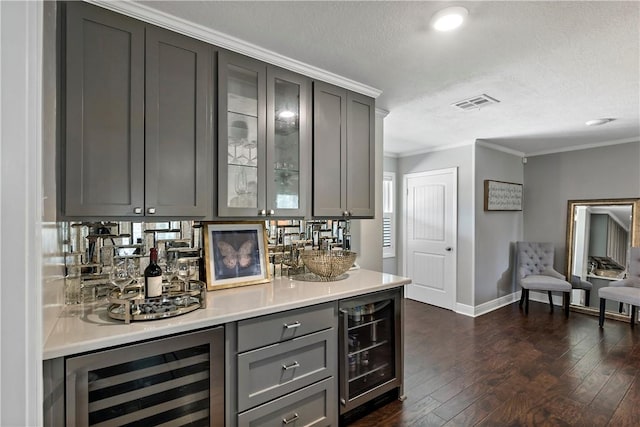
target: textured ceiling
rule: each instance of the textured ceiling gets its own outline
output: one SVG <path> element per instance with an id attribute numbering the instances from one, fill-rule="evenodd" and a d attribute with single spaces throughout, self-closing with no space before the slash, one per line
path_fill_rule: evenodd
<path id="1" fill-rule="evenodd" d="M 239 2 L 145 1 L 144 5 L 227 34 L 279 54 L 383 90 L 375 105 L 390 112 L 385 121 L 385 153 L 405 154 L 470 143 L 480 139 L 529 155 L 603 143 L 640 140 L 640 2 L 544 1 L 409 2 L 391 1 L 283 1 Z M 451 5 L 462 5 L 470 11 L 464 27 L 453 33 L 435 33 L 427 24 L 434 12 Z M 485 93 L 501 102 L 479 110 L 459 111 L 451 103 Z M 603 117 L 616 118 L 608 125 L 586 128 L 584 121 Z"/>

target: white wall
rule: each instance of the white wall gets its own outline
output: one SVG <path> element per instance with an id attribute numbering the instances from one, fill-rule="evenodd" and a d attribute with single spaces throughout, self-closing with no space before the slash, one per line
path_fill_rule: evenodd
<path id="1" fill-rule="evenodd" d="M 511 294 L 518 290 L 514 287 L 512 277 L 512 268 L 515 249 L 515 242 L 522 239 L 523 231 L 523 212 L 484 211 L 484 180 L 488 179 L 522 184 L 524 179 L 522 157 L 500 151 L 478 144 L 475 153 L 475 212 L 475 292 L 474 307 L 482 304 Z"/>
<path id="2" fill-rule="evenodd" d="M 42 332 L 41 313 L 42 299 L 41 264 L 42 172 L 41 168 L 42 54 L 42 2 L 0 2 L 0 259 L 0 426 L 33 426 L 42 424 Z"/>
<path id="3" fill-rule="evenodd" d="M 474 167 L 473 162 L 473 146 L 469 145 L 440 151 L 436 151 L 398 159 L 398 168 L 397 179 L 402 183 L 406 174 L 454 167 L 458 167 L 458 216 L 457 220 L 458 226 L 458 235 L 456 251 L 457 257 L 457 303 L 471 306 L 473 302 L 473 242 L 474 212 L 473 197 L 474 193 L 473 182 Z M 398 237 L 398 272 L 403 273 L 403 251 L 404 237 L 400 231 Z M 405 196 L 401 190 L 398 198 L 400 222 L 404 221 L 403 216 L 404 212 Z"/>
<path id="4" fill-rule="evenodd" d="M 566 269 L 566 213 L 568 200 L 579 199 L 624 198 L 640 198 L 640 141 L 597 148 L 530 157 L 524 167 L 524 240 L 553 242 L 555 249 L 555 260 L 554 265 L 557 270 L 564 273 Z"/>

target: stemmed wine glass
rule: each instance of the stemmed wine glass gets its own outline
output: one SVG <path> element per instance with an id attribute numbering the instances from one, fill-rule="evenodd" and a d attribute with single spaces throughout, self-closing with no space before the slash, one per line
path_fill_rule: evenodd
<path id="1" fill-rule="evenodd" d="M 195 275 L 196 271 L 196 267 L 192 259 L 186 258 L 181 258 L 177 260 L 177 273 L 178 277 L 183 283 L 183 288 L 185 291 L 189 289 L 189 282 Z"/>
<path id="2" fill-rule="evenodd" d="M 120 293 L 122 294 L 126 286 L 130 283 L 132 279 L 130 275 L 130 271 L 128 265 L 127 258 L 115 262 L 110 274 L 110 281 L 116 286 L 120 289 Z"/>

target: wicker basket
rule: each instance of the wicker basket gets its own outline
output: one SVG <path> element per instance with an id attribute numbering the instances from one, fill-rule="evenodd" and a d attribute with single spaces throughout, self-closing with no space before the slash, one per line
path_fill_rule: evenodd
<path id="1" fill-rule="evenodd" d="M 302 261 L 309 271 L 319 276 L 322 280 L 329 281 L 333 280 L 343 274 L 352 267 L 357 255 L 355 252 L 340 250 L 334 251 L 320 250 L 302 251 L 301 254 Z"/>

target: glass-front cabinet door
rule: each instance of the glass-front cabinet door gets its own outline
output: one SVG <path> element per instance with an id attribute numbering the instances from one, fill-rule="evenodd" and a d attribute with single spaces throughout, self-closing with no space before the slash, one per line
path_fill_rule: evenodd
<path id="1" fill-rule="evenodd" d="M 266 119 L 266 69 L 263 63 L 238 55 L 222 52 L 219 61 L 219 122 L 218 159 L 219 171 L 218 194 L 218 215 L 223 216 L 258 216 L 260 211 L 265 210 L 265 196 L 266 188 L 264 179 L 260 177 L 260 171 L 264 170 L 266 141 L 265 137 Z"/>
<path id="2" fill-rule="evenodd" d="M 268 101 L 267 122 L 267 204 L 268 214 L 279 217 L 296 216 L 304 216 L 307 204 L 304 189 L 308 182 L 306 174 L 310 175 L 310 136 L 308 124 L 308 106 L 310 102 L 310 85 L 308 79 L 302 76 L 270 66 L 267 75 L 267 97 Z"/>
<path id="3" fill-rule="evenodd" d="M 219 152 L 218 215 L 222 217 L 303 217 L 306 209 L 305 188 L 309 180 L 301 174 L 309 171 L 310 159 L 310 134 L 307 121 L 310 98 L 310 84 L 307 78 L 240 55 L 222 52 L 219 61 Z"/>

